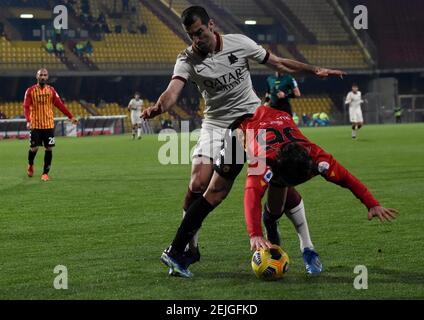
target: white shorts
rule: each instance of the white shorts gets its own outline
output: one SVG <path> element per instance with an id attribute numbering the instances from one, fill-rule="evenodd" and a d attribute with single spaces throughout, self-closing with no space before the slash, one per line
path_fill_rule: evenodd
<path id="1" fill-rule="evenodd" d="M 139 117 L 141 117 L 141 113 L 140 111 L 136 111 L 132 110 L 131 113 L 131 121 L 132 125 L 140 124 L 142 123 L 142 119 Z"/>
<path id="2" fill-rule="evenodd" d="M 363 117 L 361 108 L 349 108 L 349 112 L 350 120 L 351 123 L 363 123 Z"/>
<path id="3" fill-rule="evenodd" d="M 220 152 L 222 147 L 222 143 L 225 133 L 227 129 L 210 123 L 203 123 L 200 131 L 200 135 L 196 145 L 193 150 L 192 158 L 194 159 L 197 157 L 202 156 L 214 160 L 218 156 Z"/>

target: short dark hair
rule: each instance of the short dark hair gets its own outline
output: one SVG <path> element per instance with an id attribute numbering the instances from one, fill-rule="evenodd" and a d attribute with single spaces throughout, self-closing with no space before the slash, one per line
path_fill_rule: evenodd
<path id="1" fill-rule="evenodd" d="M 357 83 L 353 83 L 352 86 L 353 87 L 358 87 L 359 88 L 358 84 Z"/>
<path id="2" fill-rule="evenodd" d="M 274 176 L 272 178 L 284 185 L 289 186 L 295 186 L 305 182 L 317 174 L 317 169 L 316 165 L 305 147 L 294 141 L 283 146 L 279 151 L 275 160 L 270 165 Z"/>
<path id="3" fill-rule="evenodd" d="M 141 96 L 140 92 L 136 91 L 134 94 L 134 96 L 137 95 Z"/>
<path id="4" fill-rule="evenodd" d="M 187 28 L 189 27 L 199 19 L 200 19 L 203 25 L 208 25 L 210 18 L 208 14 L 204 8 L 200 6 L 192 6 L 186 9 L 185 9 L 181 15 L 181 20 L 185 27 Z"/>

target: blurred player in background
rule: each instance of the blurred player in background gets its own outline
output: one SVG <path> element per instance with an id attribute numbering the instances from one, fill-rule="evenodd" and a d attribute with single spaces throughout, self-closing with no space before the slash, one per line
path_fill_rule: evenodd
<path id="1" fill-rule="evenodd" d="M 30 149 L 28 155 L 28 163 L 27 176 L 32 177 L 34 173 L 34 162 L 39 146 L 45 146 L 45 151 L 43 173 L 41 177 L 42 181 L 49 181 L 48 175 L 51 167 L 52 159 L 52 149 L 55 145 L 54 126 L 54 117 L 53 106 L 55 106 L 71 120 L 73 124 L 77 124 L 78 122 L 64 104 L 55 90 L 52 86 L 47 85 L 48 76 L 48 69 L 39 69 L 36 75 L 37 83 L 26 90 L 24 100 L 24 111 L 28 129 L 30 129 Z"/>
<path id="2" fill-rule="evenodd" d="M 272 107 L 279 110 L 284 111 L 293 116 L 292 108 L 290 102 L 290 98 L 297 98 L 301 96 L 300 90 L 296 81 L 292 76 L 287 74 L 283 75 L 276 71 L 275 75 L 272 75 L 267 78 L 267 92 L 265 102 Z"/>
<path id="3" fill-rule="evenodd" d="M 358 131 L 363 125 L 363 116 L 362 112 L 361 105 L 364 101 L 362 99 L 362 95 L 357 84 L 352 84 L 352 91 L 348 93 L 346 99 L 345 104 L 349 106 L 349 113 L 350 121 L 352 125 L 352 138 L 356 140 Z"/>
<path id="4" fill-rule="evenodd" d="M 199 139 L 193 153 L 191 179 L 184 203 L 184 216 L 194 201 L 200 198 L 208 186 L 213 173 L 213 160 L 218 156 L 221 149 L 222 140 L 229 125 L 242 115 L 253 113 L 260 104 L 260 100 L 254 92 L 250 75 L 249 60 L 255 61 L 281 73 L 306 73 L 321 77 L 334 76 L 341 76 L 345 73 L 340 71 L 321 68 L 293 60 L 281 58 L 267 51 L 245 35 L 237 34 L 220 35 L 215 30 L 215 21 L 211 19 L 204 8 L 197 6 L 192 6 L 183 11 L 181 19 L 186 32 L 192 41 L 192 45 L 186 49 L 178 56 L 171 81 L 154 106 L 143 111 L 143 118 L 148 119 L 167 111 L 175 105 L 186 83 L 191 80 L 196 84 L 204 99 L 206 106 Z M 200 257 L 197 240 L 197 235 L 193 235 L 187 253 L 189 264 L 198 261 Z"/>
<path id="5" fill-rule="evenodd" d="M 134 98 L 130 101 L 128 105 L 128 109 L 131 113 L 132 132 L 133 140 L 135 139 L 137 133 L 138 140 L 139 139 L 141 139 L 142 135 L 142 131 L 141 127 L 143 119 L 141 119 L 141 114 L 143 105 L 143 101 L 140 97 L 140 93 L 136 92 L 134 95 Z"/>

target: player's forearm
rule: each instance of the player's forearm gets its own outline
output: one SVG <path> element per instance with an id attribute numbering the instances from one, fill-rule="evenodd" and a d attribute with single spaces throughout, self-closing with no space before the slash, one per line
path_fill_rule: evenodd
<path id="1" fill-rule="evenodd" d="M 159 105 L 162 112 L 166 112 L 170 110 L 173 106 L 175 106 L 178 99 L 178 95 L 171 93 L 173 92 L 166 91 L 162 93 L 162 94 L 159 98 L 156 104 L 157 105 Z"/>
<path id="2" fill-rule="evenodd" d="M 365 185 L 357 178 L 353 175 L 346 169 L 344 167 L 337 163 L 333 172 L 336 172 L 334 176 L 330 176 L 325 179 L 336 184 L 340 186 L 348 189 L 369 209 L 376 206 L 379 206 L 379 203 Z"/>
<path id="3" fill-rule="evenodd" d="M 246 221 L 247 231 L 250 238 L 256 236 L 263 236 L 262 230 L 261 219 L 261 197 L 258 193 L 256 189 L 252 188 L 246 188 L 245 192 L 244 201 L 245 223 Z"/>
<path id="4" fill-rule="evenodd" d="M 28 104 L 24 104 L 24 115 L 26 119 L 27 123 L 30 123 L 31 119 L 30 118 L 30 105 Z"/>
<path id="5" fill-rule="evenodd" d="M 267 189 L 267 184 L 263 184 L 262 176 L 248 175 L 246 179 L 246 183 L 244 197 L 244 205 L 245 219 L 248 233 L 250 238 L 256 236 L 263 236 L 262 230 L 261 219 L 262 206 L 261 201 Z"/>
<path id="6" fill-rule="evenodd" d="M 30 123 L 30 111 L 31 101 L 29 89 L 25 92 L 23 107 L 24 107 L 24 113 L 27 123 Z"/>
<path id="7" fill-rule="evenodd" d="M 308 64 L 303 63 L 295 60 L 280 58 L 279 61 L 279 67 L 282 69 L 288 70 L 292 71 L 287 73 L 304 73 L 313 74 L 317 71 L 318 67 Z"/>
<path id="8" fill-rule="evenodd" d="M 74 118 L 73 114 L 72 114 L 66 106 L 62 103 L 56 103 L 55 106 L 64 114 L 70 119 Z"/>

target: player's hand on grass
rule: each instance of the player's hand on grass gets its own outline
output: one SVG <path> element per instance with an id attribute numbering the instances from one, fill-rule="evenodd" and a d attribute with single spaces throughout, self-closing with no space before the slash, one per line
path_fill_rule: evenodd
<path id="1" fill-rule="evenodd" d="M 150 119 L 155 117 L 163 112 L 160 104 L 156 104 L 156 105 L 150 107 L 144 110 L 141 116 L 142 119 Z"/>
<path id="2" fill-rule="evenodd" d="M 343 80 L 343 76 L 347 75 L 347 73 L 343 71 L 324 68 L 318 68 L 315 70 L 315 74 L 319 77 L 323 77 L 322 78 L 333 76 L 342 78 Z"/>
<path id="3" fill-rule="evenodd" d="M 250 238 L 250 243 L 252 252 L 253 251 L 259 250 L 262 248 L 266 250 L 266 249 L 270 249 L 272 246 L 272 244 L 267 240 L 263 237 L 259 236 L 255 236 Z"/>
<path id="4" fill-rule="evenodd" d="M 368 213 L 368 220 L 372 220 L 374 217 L 378 217 L 381 222 L 388 221 L 395 219 L 398 212 L 396 209 L 389 208 L 385 208 L 380 206 L 376 206 L 376 207 L 371 208 Z"/>

